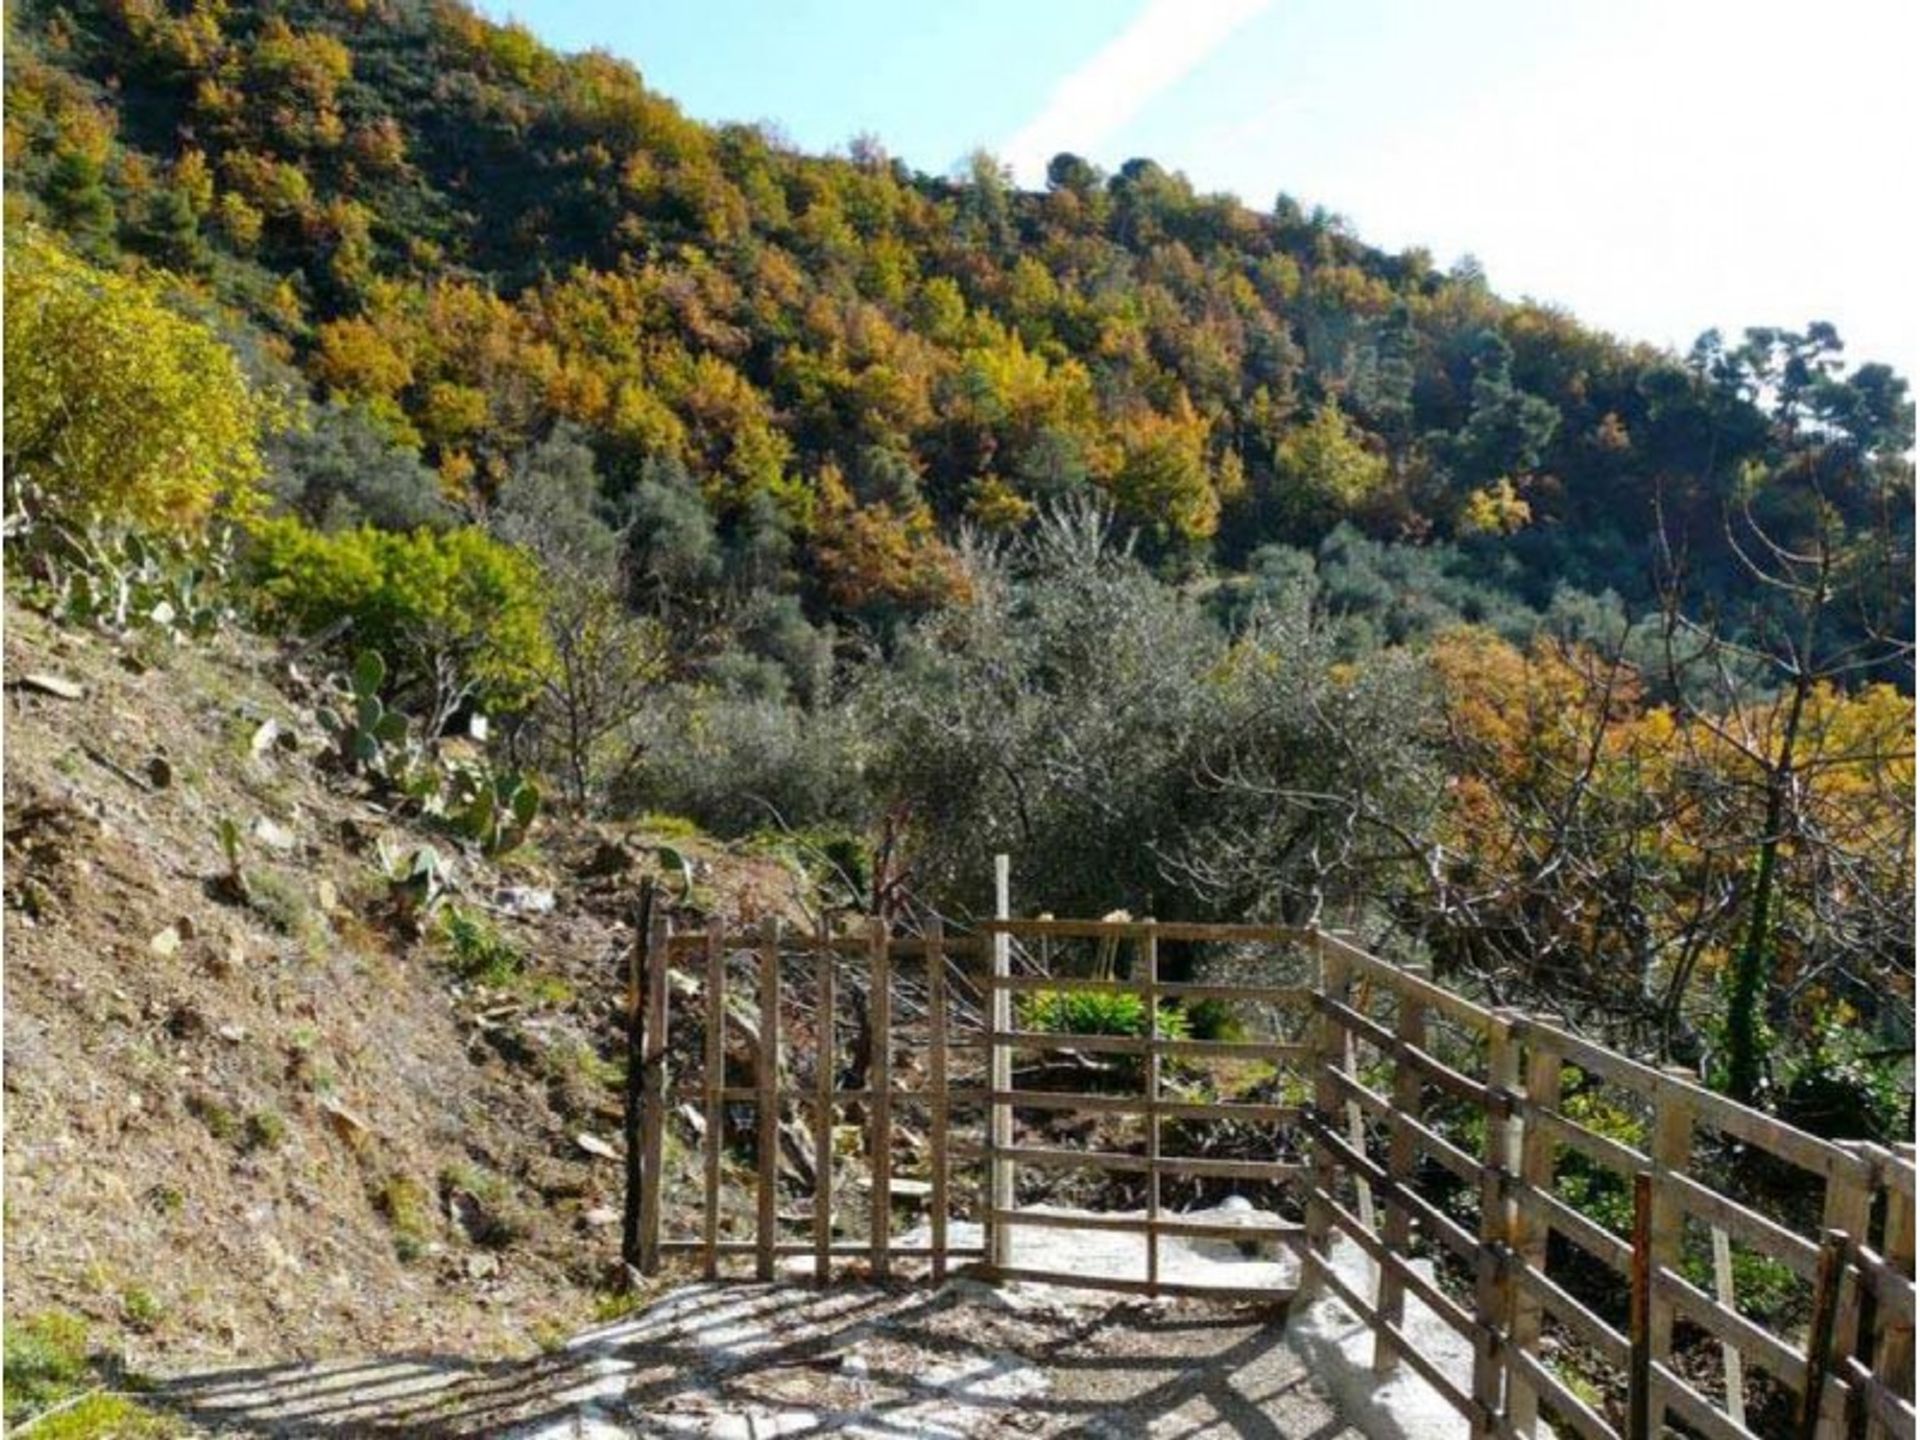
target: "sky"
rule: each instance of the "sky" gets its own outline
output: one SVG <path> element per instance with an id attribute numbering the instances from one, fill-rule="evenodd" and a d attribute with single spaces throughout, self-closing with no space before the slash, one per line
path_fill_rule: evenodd
<path id="1" fill-rule="evenodd" d="M 1920 284 L 1912 261 L 1920 9 L 1912 0 L 1459 0 L 951 0 L 914 6 L 872 0 L 484 0 L 487 14 L 518 19 L 559 49 L 602 48 L 634 62 L 651 85 L 703 120 L 767 121 L 806 150 L 838 150 L 864 132 L 919 171 L 947 173 L 977 147 L 990 150 L 1036 186 L 1052 153 L 1072 149 L 1110 170 L 1139 155 L 1186 173 L 1201 192 L 1228 191 L 1264 211 L 1279 192 L 1345 215 L 1361 239 L 1389 250 L 1421 245 L 1443 266 L 1472 253 L 1498 293 L 1555 303 L 1613 334 L 1684 350 L 1703 329 L 1834 322 L 1853 361 L 1880 359 L 1920 373 Z"/>

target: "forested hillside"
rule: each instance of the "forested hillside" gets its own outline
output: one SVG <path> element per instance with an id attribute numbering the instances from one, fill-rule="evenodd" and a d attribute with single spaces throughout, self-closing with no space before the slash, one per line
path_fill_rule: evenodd
<path id="1" fill-rule="evenodd" d="M 512 848 L 545 806 L 614 817 L 672 811 L 729 838 L 765 832 L 843 882 L 848 902 L 902 917 L 977 910 L 994 849 L 1013 852 L 1022 894 L 1066 911 L 1324 918 L 1510 1002 L 1545 1007 L 1826 1129 L 1886 1134 L 1912 1029 L 1913 406 L 1903 377 L 1851 357 L 1823 323 L 1706 336 L 1684 357 L 1594 332 L 1559 310 L 1498 297 L 1474 265 L 1374 250 L 1324 210 L 1211 195 L 1144 158 L 1109 175 L 1068 154 L 1028 193 L 986 155 L 957 177 L 920 175 L 862 139 L 844 157 L 801 154 L 761 127 L 699 125 L 607 55 L 561 56 L 454 3 L 23 2 L 9 10 L 7 442 L 9 545 L 42 607 L 122 626 L 98 575 L 195 573 L 265 631 L 321 638 L 351 702 L 380 708 L 343 742 L 353 772 L 435 816 L 465 817 L 471 843 Z M 420 781 L 417 759 L 486 715 L 487 780 Z"/>

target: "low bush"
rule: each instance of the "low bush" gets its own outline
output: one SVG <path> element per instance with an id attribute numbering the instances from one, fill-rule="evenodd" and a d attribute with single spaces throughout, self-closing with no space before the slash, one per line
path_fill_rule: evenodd
<path id="1" fill-rule="evenodd" d="M 288 517 L 259 522 L 253 529 L 247 565 L 257 607 L 264 619 L 311 635 L 344 626 L 356 651 L 376 651 L 386 659 L 391 688 L 420 697 L 435 720 L 443 720 L 469 701 L 495 711 L 515 711 L 533 700 L 551 663 L 538 569 L 526 555 L 474 528 L 394 534 L 367 527 L 323 535 Z"/>

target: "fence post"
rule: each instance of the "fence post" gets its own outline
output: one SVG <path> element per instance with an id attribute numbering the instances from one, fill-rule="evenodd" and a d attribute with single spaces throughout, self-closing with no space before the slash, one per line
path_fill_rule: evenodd
<path id="1" fill-rule="evenodd" d="M 1873 1356 L 1874 1375 L 1891 1393 L 1912 1399 L 1914 1376 L 1914 1333 L 1912 1323 L 1889 1307 L 1879 1307 Z M 1906 1274 L 1913 1274 L 1915 1254 L 1915 1222 L 1913 1201 L 1898 1185 L 1888 1184 L 1886 1191 L 1886 1209 L 1881 1250 L 1885 1259 Z M 1869 1440 L 1891 1440 L 1893 1433 L 1876 1414 L 1872 1416 L 1869 1428 Z M 1915 1149 L 1911 1143 L 1896 1146 L 1895 1162 L 1912 1166 Z"/>
<path id="2" fill-rule="evenodd" d="M 829 921 L 823 911 L 816 928 L 817 993 L 815 1100 L 815 1193 L 813 1219 L 816 1283 L 823 1286 L 830 1282 L 833 1203 L 835 1056 L 836 960 Z"/>
<path id="3" fill-rule="evenodd" d="M 1513 1263 L 1545 1276 L 1549 1229 L 1526 1203 L 1528 1194 L 1553 1192 L 1556 1144 L 1546 1126 L 1528 1124 L 1524 1108 L 1513 1122 L 1519 1134 L 1519 1177 L 1511 1213 Z M 1561 1058 L 1535 1026 L 1527 1025 L 1522 1031 L 1528 1045 L 1523 1094 L 1528 1104 L 1557 1111 L 1561 1092 Z M 1516 1281 L 1510 1293 L 1510 1341 L 1517 1350 L 1537 1356 L 1542 1326 L 1542 1306 L 1536 1294 Z M 1526 1377 L 1517 1370 L 1508 1371 L 1507 1422 L 1518 1435 L 1530 1437 L 1535 1433 L 1538 1411 L 1538 1394 Z"/>
<path id="4" fill-rule="evenodd" d="M 1417 1157 L 1417 1141 L 1411 1127 L 1395 1123 L 1389 1126 L 1387 1169 L 1390 1185 L 1384 1198 L 1384 1244 L 1388 1254 L 1405 1258 L 1410 1252 L 1411 1225 L 1408 1209 L 1397 1193 L 1398 1187 L 1412 1185 Z M 1381 1327 L 1376 1330 L 1372 1367 L 1376 1374 L 1388 1373 L 1396 1362 L 1398 1354 L 1387 1337 L 1385 1326 L 1400 1327 L 1404 1313 L 1404 1285 L 1397 1271 L 1384 1263 L 1379 1269 L 1376 1305 Z M 1418 1069 L 1402 1057 L 1396 1057 L 1391 1097 L 1395 1114 L 1419 1120 L 1423 1085 Z M 1415 996 L 1403 991 L 1397 993 L 1395 1036 L 1401 1043 L 1425 1049 L 1427 1022 L 1426 1006 Z"/>
<path id="5" fill-rule="evenodd" d="M 996 1037 L 1011 1029 L 1011 995 L 1003 983 L 1010 974 L 1010 937 L 1001 931 L 992 935 L 989 1002 L 989 1127 L 987 1165 L 988 1174 L 987 1260 L 991 1269 L 1011 1266 L 1011 1232 L 999 1214 L 1013 1208 L 1013 1171 L 1006 1155 L 1012 1144 L 1012 1115 L 1010 1106 L 991 1096 L 1011 1090 L 1011 1049 Z M 995 919 L 1010 919 L 1010 859 L 1005 853 L 995 855 Z"/>
<path id="6" fill-rule="evenodd" d="M 665 1076 L 670 926 L 664 911 L 657 911 L 650 924 L 644 955 L 645 986 L 644 1033 L 641 1049 L 639 1086 L 640 1200 L 637 1217 L 639 1268 L 642 1275 L 658 1274 L 660 1259 L 662 1170 L 664 1146 Z"/>
<path id="7" fill-rule="evenodd" d="M 1828 1177 L 1823 1206 L 1822 1229 L 1844 1232 L 1855 1244 L 1868 1241 L 1878 1168 L 1872 1147 L 1856 1142 L 1843 1144 L 1856 1163 L 1849 1171 L 1837 1171 Z M 1855 1280 L 1848 1276 L 1840 1283 L 1834 1320 L 1833 1352 L 1850 1357 L 1857 1352 L 1861 1311 L 1861 1288 Z"/>
<path id="8" fill-rule="evenodd" d="M 1838 1337 L 1836 1331 L 1852 1240 L 1846 1231 L 1826 1228 L 1822 1236 L 1815 1281 L 1806 1360 L 1806 1381 L 1800 1402 L 1797 1434 L 1804 1440 L 1818 1440 L 1827 1379 L 1831 1371 Z"/>
<path id="9" fill-rule="evenodd" d="M 704 1156 L 703 1273 L 708 1280 L 717 1278 L 722 1144 L 724 1115 L 726 997 L 724 923 L 718 915 L 711 917 L 705 939 L 706 987 L 704 1106 L 705 1121 Z"/>
<path id="10" fill-rule="evenodd" d="M 1653 1123 L 1649 1149 L 1651 1161 L 1647 1271 L 1648 1297 L 1648 1342 L 1651 1361 L 1665 1367 L 1670 1359 L 1675 1309 L 1666 1297 L 1659 1278 L 1662 1268 L 1679 1270 L 1685 1213 L 1666 1177 L 1690 1170 L 1697 1111 L 1691 1073 L 1678 1069 L 1666 1071 L 1653 1096 Z M 1665 1385 L 1655 1378 L 1650 1382 L 1650 1424 L 1656 1431 L 1665 1424 Z"/>
<path id="11" fill-rule="evenodd" d="M 1653 1421 L 1652 1382 L 1652 1242 L 1653 1176 L 1642 1170 L 1634 1175 L 1634 1214 L 1630 1268 L 1629 1359 L 1629 1385 L 1625 1440 L 1651 1440 Z"/>
<path id="12" fill-rule="evenodd" d="M 948 1147 L 947 993 L 944 924 L 937 914 L 930 921 L 926 937 L 926 954 L 929 1000 L 929 1083 L 931 1090 L 930 1144 L 931 1148 L 931 1243 L 933 1252 L 930 1265 L 932 1283 L 937 1286 L 945 1281 L 947 1265 Z"/>
<path id="13" fill-rule="evenodd" d="M 1332 1218 L 1330 1203 L 1335 1192 L 1338 1171 L 1336 1158 L 1320 1132 L 1331 1131 L 1339 1106 L 1339 1093 L 1331 1074 L 1342 1060 L 1344 1028 L 1323 1004 L 1317 1015 L 1312 1045 L 1315 1124 L 1311 1161 L 1313 1184 L 1305 1210 L 1305 1242 L 1300 1287 L 1304 1299 L 1326 1292 L 1319 1267 L 1330 1264 Z M 1316 926 L 1310 933 L 1320 969 L 1320 996 L 1323 1002 L 1346 1002 L 1351 965 L 1341 953 L 1326 946 Z"/>
<path id="14" fill-rule="evenodd" d="M 1161 1172 L 1161 1135 L 1160 1112 L 1161 1071 L 1157 933 L 1150 918 L 1141 944 L 1148 1047 L 1144 1068 L 1148 1164 L 1147 1187 L 1146 1278 L 1149 1296 L 1159 1294 L 1160 1262 Z"/>
<path id="15" fill-rule="evenodd" d="M 760 1202 L 758 1222 L 754 1227 L 753 1275 L 762 1280 L 774 1279 L 774 1247 L 780 1240 L 780 920 L 770 915 L 760 923 L 760 1057 L 757 1156 L 760 1174 L 755 1198 Z"/>
<path id="16" fill-rule="evenodd" d="M 870 1262 L 874 1280 L 887 1280 L 890 1268 L 892 1104 L 891 959 L 889 927 L 884 919 L 874 915 L 868 921 L 868 945 L 871 970 L 869 992 L 873 1054 L 870 1070 L 871 1102 L 869 1106 L 871 1175 Z"/>
<path id="17" fill-rule="evenodd" d="M 1507 1268 L 1507 1249 L 1512 1232 L 1509 1191 L 1519 1161 L 1508 1099 L 1519 1083 L 1519 1055 L 1512 1012 L 1498 1011 L 1489 1016 L 1487 1100 L 1485 1110 L 1486 1137 L 1481 1175 L 1479 1242 L 1476 1260 L 1476 1305 L 1481 1332 L 1475 1337 L 1473 1397 L 1481 1409 L 1470 1430 L 1476 1438 L 1495 1435 L 1503 1404 L 1504 1347 L 1509 1331 L 1513 1282 Z"/>

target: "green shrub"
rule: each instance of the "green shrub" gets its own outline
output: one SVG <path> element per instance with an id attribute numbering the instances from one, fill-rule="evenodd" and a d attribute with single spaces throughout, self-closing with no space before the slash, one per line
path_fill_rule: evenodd
<path id="1" fill-rule="evenodd" d="M 528 557 L 475 528 L 395 534 L 366 527 L 324 535 L 295 520 L 281 517 L 254 525 L 248 566 L 258 608 L 266 619 L 310 634 L 347 622 L 356 651 L 378 651 L 388 662 L 394 688 L 426 691 L 438 706 L 452 701 L 447 688 L 468 689 L 484 707 L 512 711 L 532 700 L 551 662 L 538 569 Z"/>
<path id="2" fill-rule="evenodd" d="M 1025 997 L 1018 1008 L 1023 1028 L 1046 1033 L 1088 1035 L 1143 1036 L 1147 1033 L 1147 1010 L 1143 997 L 1130 993 L 1073 990 L 1038 990 Z M 1190 1033 L 1185 1013 L 1177 1006 L 1162 1006 L 1159 1013 L 1159 1033 L 1163 1038 L 1184 1039 Z"/>
<path id="3" fill-rule="evenodd" d="M 1777 1106 L 1781 1119 L 1828 1139 L 1884 1141 L 1905 1134 L 1906 1105 L 1896 1069 L 1885 1061 L 1871 1058 L 1876 1039 L 1873 1032 L 1849 1021 L 1852 1017 L 1837 1008 L 1819 1016 L 1811 1044 L 1791 1056 L 1784 1068 Z"/>

